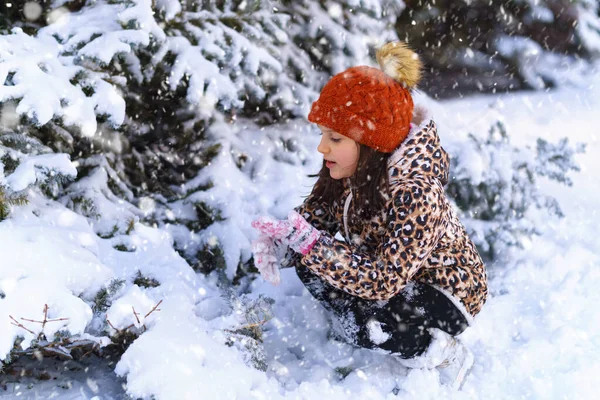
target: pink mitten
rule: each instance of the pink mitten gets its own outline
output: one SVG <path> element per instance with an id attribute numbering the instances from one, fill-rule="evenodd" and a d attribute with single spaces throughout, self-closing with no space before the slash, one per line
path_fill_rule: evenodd
<path id="1" fill-rule="evenodd" d="M 320 236 L 320 232 L 311 225 L 299 214 L 295 211 L 291 211 L 288 216 L 288 220 L 278 220 L 268 216 L 260 217 L 256 220 L 252 222 L 252 226 L 263 234 L 291 247 L 295 251 L 304 255 L 308 254 Z"/>
<path id="2" fill-rule="evenodd" d="M 275 248 L 275 244 L 272 238 L 261 234 L 258 239 L 252 242 L 252 249 L 253 251 L 255 264 L 261 275 L 265 280 L 275 285 L 280 284 L 280 275 L 277 263 L 278 262 Z"/>

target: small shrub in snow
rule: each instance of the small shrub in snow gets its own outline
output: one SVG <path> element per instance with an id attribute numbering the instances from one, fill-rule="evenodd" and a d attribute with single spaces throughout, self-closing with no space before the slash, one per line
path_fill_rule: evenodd
<path id="1" fill-rule="evenodd" d="M 48 318 L 49 305 L 44 305 L 44 317 L 42 321 L 21 317 L 14 317 L 10 314 L 11 324 L 18 327 L 31 334 L 37 336 L 31 342 L 27 349 L 19 350 L 20 344 L 18 339 L 13 349 L 7 358 L 3 360 L 3 364 L 7 365 L 13 361 L 16 357 L 25 356 L 32 356 L 40 360 L 44 357 L 52 357 L 64 360 L 72 360 L 98 350 L 103 342 L 101 338 L 97 338 L 90 336 L 79 337 L 73 336 L 66 330 L 57 330 L 51 339 L 47 338 L 44 329 L 47 324 L 57 323 L 63 323 L 63 321 L 68 321 L 68 318 Z M 37 328 L 40 324 L 41 328 Z"/>
<path id="2" fill-rule="evenodd" d="M 226 345 L 235 347 L 242 352 L 246 364 L 263 371 L 267 370 L 266 356 L 262 345 L 263 339 L 262 334 L 262 326 L 273 317 L 272 308 L 274 300 L 263 295 L 259 295 L 257 298 L 253 299 L 245 295 L 239 297 L 231 290 L 226 290 L 225 297 L 231 307 L 233 313 L 240 324 L 239 326 L 226 330 Z"/>
<path id="3" fill-rule="evenodd" d="M 161 300 L 146 313 L 139 314 L 132 305 L 132 313 L 135 319 L 135 321 L 128 325 L 123 327 L 117 327 L 111 323 L 107 316 L 106 320 L 107 324 L 112 330 L 110 337 L 112 344 L 118 346 L 121 353 L 127 349 L 131 343 L 148 329 L 145 323 L 145 321 L 152 313 L 160 311 L 159 305 L 163 302 Z M 139 318 L 143 316 L 143 318 Z"/>
<path id="4" fill-rule="evenodd" d="M 113 248 L 119 251 L 126 252 L 134 252 L 135 250 L 135 248 L 130 248 L 124 244 L 117 244 L 113 246 Z"/>
<path id="5" fill-rule="evenodd" d="M 268 367 L 266 356 L 264 349 L 259 341 L 254 338 L 243 333 L 233 332 L 228 332 L 227 339 L 224 344 L 230 347 L 234 347 L 241 352 L 242 355 L 246 364 L 261 371 L 266 371 Z"/>
<path id="6" fill-rule="evenodd" d="M 137 285 L 141 287 L 148 288 L 158 287 L 160 284 L 157 280 L 151 277 L 147 277 L 142 275 L 141 271 L 138 271 L 138 272 L 133 282 L 136 286 Z"/>
<path id="7" fill-rule="evenodd" d="M 535 148 L 518 148 L 511 145 L 509 136 L 503 123 L 499 121 L 491 127 L 487 136 L 483 139 L 471 134 L 468 142 L 462 145 L 461 153 L 451 160 L 451 169 L 453 176 L 446 189 L 448 193 L 465 217 L 465 224 L 472 232 L 472 237 L 482 255 L 490 261 L 501 255 L 511 246 L 520 246 L 524 237 L 539 233 L 541 225 L 536 217 L 536 211 L 561 217 L 562 212 L 556 199 L 541 192 L 538 188 L 538 180 L 544 177 L 566 185 L 572 185 L 568 173 L 580 170 L 574 159 L 576 154 L 584 151 L 583 145 L 571 146 L 566 138 L 554 145 L 539 137 Z"/>

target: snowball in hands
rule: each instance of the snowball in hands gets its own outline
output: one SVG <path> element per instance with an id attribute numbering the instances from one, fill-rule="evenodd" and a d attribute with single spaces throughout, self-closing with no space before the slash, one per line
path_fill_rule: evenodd
<path id="1" fill-rule="evenodd" d="M 280 275 L 277 263 L 277 259 L 275 245 L 274 241 L 271 237 L 261 234 L 258 239 L 252 242 L 252 249 L 254 256 L 255 264 L 261 275 L 265 280 L 275 285 L 280 284 Z"/>
<path id="2" fill-rule="evenodd" d="M 309 224 L 302 216 L 295 211 L 291 211 L 288 215 L 287 220 L 278 220 L 268 216 L 263 216 L 252 222 L 252 226 L 263 234 L 281 242 L 282 244 L 287 245 L 295 251 L 304 255 L 308 254 L 320 236 L 320 232 Z"/>

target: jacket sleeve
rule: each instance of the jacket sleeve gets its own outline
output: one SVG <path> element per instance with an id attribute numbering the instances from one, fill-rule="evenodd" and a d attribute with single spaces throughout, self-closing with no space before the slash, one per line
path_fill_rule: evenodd
<path id="1" fill-rule="evenodd" d="M 335 287 L 355 296 L 371 300 L 385 300 L 391 298 L 401 290 L 427 259 L 444 233 L 447 219 L 443 218 L 447 204 L 444 200 L 445 193 L 440 183 L 415 179 L 398 187 L 388 203 L 387 218 L 383 240 L 374 252 L 359 252 L 350 245 L 336 239 L 324 232 L 311 251 L 300 260 L 303 265 Z"/>
<path id="2" fill-rule="evenodd" d="M 339 224 L 332 213 L 331 208 L 323 202 L 316 199 L 312 192 L 303 202 L 302 204 L 294 208 L 302 217 L 314 227 L 324 234 L 328 234 L 333 237 L 337 232 L 339 228 Z M 300 263 L 302 255 L 290 249 L 288 249 L 281 263 L 281 268 L 291 267 Z"/>
<path id="3" fill-rule="evenodd" d="M 300 206 L 295 207 L 295 211 L 299 213 L 305 220 L 318 230 L 327 232 L 331 235 L 335 235 L 339 228 L 338 223 L 332 214 L 331 207 L 320 201 L 311 193 Z"/>

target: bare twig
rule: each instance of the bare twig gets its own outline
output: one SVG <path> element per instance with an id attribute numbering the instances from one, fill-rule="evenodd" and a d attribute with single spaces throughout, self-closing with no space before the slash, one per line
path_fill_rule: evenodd
<path id="1" fill-rule="evenodd" d="M 42 331 L 44 330 L 46 322 L 47 322 L 48 305 L 46 303 L 44 306 L 44 320 L 42 324 Z"/>
<path id="2" fill-rule="evenodd" d="M 9 317 L 11 320 L 15 322 L 10 323 L 15 326 L 19 327 L 29 332 L 30 333 L 35 335 L 35 333 L 24 326 L 20 323 L 13 317 L 10 314 Z"/>
<path id="3" fill-rule="evenodd" d="M 40 323 L 44 324 L 44 321 L 38 321 L 30 319 L 24 318 L 22 316 L 21 320 L 27 321 L 29 322 Z M 54 319 L 48 320 L 45 322 L 53 322 L 67 320 L 70 318 L 57 318 L 59 319 Z"/>
<path id="4" fill-rule="evenodd" d="M 69 319 L 65 318 L 49 319 L 47 317 L 49 307 L 46 303 L 44 306 L 44 319 L 43 321 L 39 321 L 25 318 L 21 317 L 21 320 L 28 321 L 28 322 L 41 323 L 42 325 L 42 331 L 44 330 L 46 323 L 51 322 L 64 321 Z"/>
<path id="5" fill-rule="evenodd" d="M 246 328 L 248 329 L 264 325 L 269 320 L 265 320 L 255 323 L 241 326 L 239 329 L 243 329 Z"/>
<path id="6" fill-rule="evenodd" d="M 157 308 L 162 302 L 163 301 L 162 299 L 144 316 L 144 318 L 148 317 L 152 312 L 156 311 L 160 311 L 161 310 Z"/>
<path id="7" fill-rule="evenodd" d="M 97 347 L 92 347 L 90 350 L 82 355 L 81 358 L 83 358 L 87 356 L 97 350 Z"/>
<path id="8" fill-rule="evenodd" d="M 22 320 L 29 322 L 39 323 L 43 324 L 43 321 L 39 321 L 25 318 L 21 317 L 21 321 Z"/>
<path id="9" fill-rule="evenodd" d="M 119 329 L 113 326 L 111 322 L 106 318 L 108 324 L 119 334 L 120 334 L 125 331 L 135 326 L 133 323 L 126 327 L 122 329 Z M 134 312 L 135 314 L 135 311 Z"/>
<path id="10" fill-rule="evenodd" d="M 122 329 L 119 329 L 113 326 L 111 322 L 109 321 L 107 316 L 106 320 L 108 324 L 119 334 L 120 334 L 129 329 L 134 327 L 136 325 L 133 323 L 126 327 Z M 162 303 L 163 300 L 161 300 L 143 317 L 146 318 L 153 312 L 155 311 L 159 311 L 161 310 L 157 307 Z M 138 316 L 140 315 L 140 314 L 136 312 L 134 307 L 132 306 L 133 313 L 139 325 L 141 322 Z M 147 329 L 144 323 L 142 326 L 145 329 L 143 330 Z"/>
<path id="11" fill-rule="evenodd" d="M 138 313 L 136 313 L 135 308 L 132 306 L 133 313 L 138 323 L 138 324 L 142 324 L 141 323 L 138 317 Z"/>
<path id="12" fill-rule="evenodd" d="M 106 318 L 108 325 L 114 329 L 115 331 L 120 332 L 121 332 L 120 330 L 114 327 L 108 318 Z"/>

